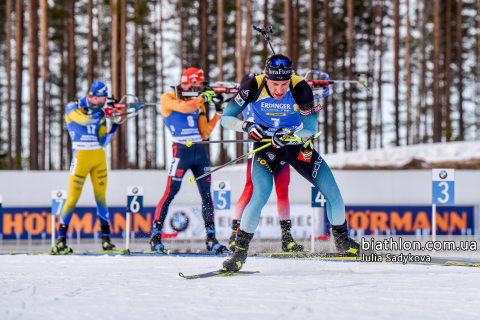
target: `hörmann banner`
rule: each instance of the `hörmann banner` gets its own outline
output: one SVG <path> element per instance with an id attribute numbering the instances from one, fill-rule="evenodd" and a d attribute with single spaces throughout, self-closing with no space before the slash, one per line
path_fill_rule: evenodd
<path id="1" fill-rule="evenodd" d="M 346 206 L 346 218 L 352 235 L 367 235 L 371 234 L 402 235 L 431 234 L 431 207 L 427 206 Z M 3 208 L 3 215 L 0 219 L 0 239 L 28 239 L 29 235 L 34 239 L 48 238 L 51 234 L 51 209 L 46 207 L 34 208 Z M 200 207 L 186 206 L 171 206 L 164 225 L 164 237 L 168 238 L 189 239 L 193 238 L 202 239 L 206 236 Z M 474 206 L 444 206 L 436 208 L 437 234 L 469 235 L 478 234 L 474 220 Z M 77 237 L 77 230 L 82 238 L 92 238 L 100 234 L 100 224 L 96 217 L 96 208 L 76 208 L 70 224 L 69 236 Z M 309 238 L 311 234 L 311 205 L 291 205 L 292 233 L 296 238 Z M 268 205 L 263 209 L 260 222 L 255 235 L 256 238 L 280 238 L 281 234 L 276 205 Z M 143 214 L 132 214 L 132 230 L 137 238 L 150 236 L 152 217 L 155 211 L 155 207 L 145 207 Z M 126 207 L 110 207 L 111 230 L 113 237 L 124 237 L 126 225 Z M 215 217 L 217 237 L 224 240 L 231 235 L 231 221 L 235 211 L 231 210 L 217 210 Z M 324 234 L 320 229 L 319 219 L 315 218 L 315 238 Z M 58 231 L 59 220 L 57 216 L 56 227 Z"/>

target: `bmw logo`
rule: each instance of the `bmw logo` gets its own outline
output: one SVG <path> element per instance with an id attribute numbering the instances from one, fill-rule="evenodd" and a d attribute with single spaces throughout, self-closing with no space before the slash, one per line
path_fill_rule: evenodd
<path id="1" fill-rule="evenodd" d="M 135 187 L 132 189 L 133 194 L 137 194 L 139 190 L 137 189 L 139 188 Z"/>
<path id="2" fill-rule="evenodd" d="M 222 189 L 226 188 L 225 187 L 225 183 L 224 182 L 220 182 L 219 184 L 219 188 Z"/>
<path id="3" fill-rule="evenodd" d="M 439 173 L 439 177 L 442 179 L 446 179 L 447 177 L 447 172 L 444 170 L 443 170 Z"/>
<path id="4" fill-rule="evenodd" d="M 186 230 L 189 224 L 189 220 L 187 215 L 184 212 L 180 211 L 179 212 L 175 212 L 172 218 L 171 218 L 170 222 L 172 229 L 176 231 L 176 232 L 180 232 Z"/>
<path id="5" fill-rule="evenodd" d="M 58 193 L 56 194 L 58 198 L 62 197 L 63 193 L 62 195 L 62 192 L 58 191 L 60 192 L 56 192 Z"/>

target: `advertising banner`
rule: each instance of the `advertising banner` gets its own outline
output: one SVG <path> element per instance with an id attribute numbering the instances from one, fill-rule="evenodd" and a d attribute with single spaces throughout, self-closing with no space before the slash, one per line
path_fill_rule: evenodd
<path id="1" fill-rule="evenodd" d="M 346 217 L 351 235 L 411 235 L 420 234 L 425 235 L 431 233 L 431 206 L 346 206 Z M 34 239 L 44 239 L 51 235 L 51 208 L 23 208 L 3 208 L 3 216 L 0 216 L 0 239 L 28 239 L 29 235 Z M 167 238 L 190 239 L 204 239 L 206 234 L 200 206 L 175 206 L 171 205 L 165 222 L 163 237 Z M 478 233 L 474 226 L 474 206 L 442 206 L 437 209 L 436 219 L 437 223 L 437 234 L 469 235 Z M 96 208 L 76 208 L 69 226 L 69 236 L 75 236 L 78 229 L 82 238 L 94 238 L 95 232 L 99 237 L 101 229 L 96 213 Z M 281 232 L 276 205 L 265 205 L 254 237 L 267 239 L 280 238 Z M 296 238 L 311 238 L 311 204 L 305 205 L 291 205 L 292 235 Z M 156 207 L 144 207 L 143 212 L 133 215 L 131 229 L 137 237 L 150 237 L 152 219 Z M 234 212 L 234 207 L 229 210 L 217 210 L 215 217 L 217 239 L 227 239 L 231 233 L 231 223 Z M 126 226 L 126 207 L 110 207 L 110 213 L 112 237 L 124 237 Z M 323 235 L 324 231 L 320 229 L 319 219 L 315 218 L 314 232 L 316 237 Z M 59 220 L 57 215 L 56 220 L 56 230 L 59 225 Z"/>

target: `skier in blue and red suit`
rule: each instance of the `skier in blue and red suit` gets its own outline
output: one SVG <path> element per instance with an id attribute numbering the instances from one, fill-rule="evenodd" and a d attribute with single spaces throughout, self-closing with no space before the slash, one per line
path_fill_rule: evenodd
<path id="1" fill-rule="evenodd" d="M 165 124 L 172 134 L 173 146 L 173 158 L 169 170 L 169 175 L 166 189 L 164 195 L 157 206 L 153 220 L 152 235 L 150 242 L 151 250 L 164 252 L 165 250 L 162 240 L 163 225 L 167 215 L 170 204 L 180 189 L 183 177 L 187 170 L 191 169 L 194 176 L 197 177 L 211 170 L 205 147 L 201 144 L 194 144 L 190 147 L 186 146 L 187 141 L 196 142 L 208 139 L 220 117 L 222 111 L 221 104 L 216 104 L 216 113 L 210 121 L 207 120 L 205 104 L 213 100 L 215 92 L 205 87 L 205 78 L 202 70 L 195 68 L 187 68 L 182 75 L 181 84 L 174 87 L 174 91 L 161 95 L 161 113 L 164 118 Z M 210 190 L 212 177 L 208 176 L 196 181 L 202 200 L 202 213 L 206 230 L 206 246 L 208 251 L 222 253 L 227 250 L 225 246 L 221 245 L 217 240 L 215 236 L 214 211 Z"/>

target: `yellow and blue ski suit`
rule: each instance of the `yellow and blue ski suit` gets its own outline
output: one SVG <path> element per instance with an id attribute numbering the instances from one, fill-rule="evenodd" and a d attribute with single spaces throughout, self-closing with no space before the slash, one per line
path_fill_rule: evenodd
<path id="1" fill-rule="evenodd" d="M 111 129 L 107 134 L 106 120 L 104 110 L 88 115 L 83 110 L 88 107 L 87 101 L 86 97 L 78 101 L 67 103 L 66 110 L 65 119 L 70 137 L 72 142 L 72 160 L 70 170 L 68 196 L 61 215 L 61 225 L 68 225 L 77 202 L 81 194 L 87 175 L 90 174 L 97 206 L 97 214 L 100 220 L 101 226 L 108 226 L 109 220 L 109 213 L 107 208 L 105 195 L 107 183 L 107 167 L 105 153 L 103 148 L 110 143 L 118 127 L 118 124 L 113 124 Z M 60 233 L 66 233 L 65 228 L 61 228 Z M 58 236 L 66 236 L 61 234 Z"/>

